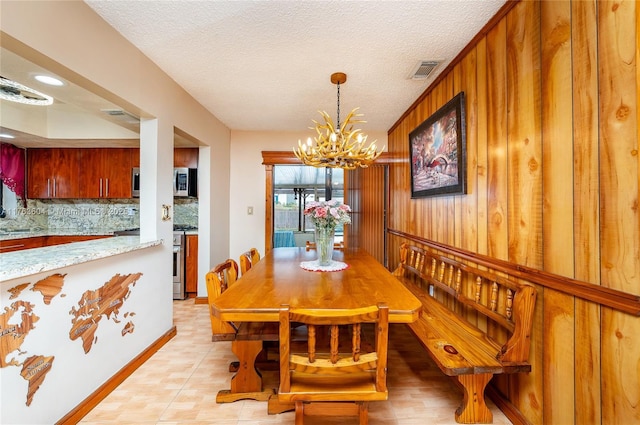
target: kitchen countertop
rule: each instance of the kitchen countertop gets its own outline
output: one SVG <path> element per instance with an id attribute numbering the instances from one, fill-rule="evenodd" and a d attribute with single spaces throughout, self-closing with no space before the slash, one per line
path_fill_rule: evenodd
<path id="1" fill-rule="evenodd" d="M 118 236 L 120 237 L 104 238 L 87 241 L 11 252 L 0 254 L 0 281 L 5 281 L 43 272 L 70 266 L 107 257 L 163 244 L 163 240 L 141 242 L 139 236 Z M 34 234 L 30 233 L 21 237 L 29 237 Z M 44 232 L 44 235 L 51 235 L 51 232 Z M 74 235 L 80 235 L 76 231 Z"/>
<path id="2" fill-rule="evenodd" d="M 35 237 L 52 236 L 121 236 L 116 234 L 126 230 L 99 230 L 57 229 L 53 230 L 35 229 L 6 230 L 0 229 L 0 241 L 11 240 Z M 188 229 L 190 230 L 183 231 L 185 235 L 198 235 L 198 229 Z"/>
<path id="3" fill-rule="evenodd" d="M 32 229 L 22 229 L 20 230 L 0 230 L 0 241 L 35 237 L 52 236 L 113 236 L 115 231 L 88 230 L 86 231 L 74 229 L 58 229 L 54 230 Z"/>

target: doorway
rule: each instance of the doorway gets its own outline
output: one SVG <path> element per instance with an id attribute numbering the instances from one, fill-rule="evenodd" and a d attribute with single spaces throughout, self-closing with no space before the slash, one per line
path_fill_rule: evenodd
<path id="1" fill-rule="evenodd" d="M 304 217 L 304 210 L 310 202 L 334 199 L 344 203 L 344 169 L 323 168 L 301 165 L 274 165 L 273 170 L 273 234 L 272 247 L 304 247 L 307 241 L 314 241 L 314 226 Z M 344 241 L 344 229 L 341 225 L 336 228 L 335 241 Z"/>

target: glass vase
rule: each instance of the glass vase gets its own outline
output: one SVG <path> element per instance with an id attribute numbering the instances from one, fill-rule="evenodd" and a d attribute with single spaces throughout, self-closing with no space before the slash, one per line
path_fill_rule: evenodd
<path id="1" fill-rule="evenodd" d="M 326 266 L 331 265 L 334 246 L 334 241 L 335 227 L 320 227 L 322 228 L 315 227 L 315 237 L 316 247 L 318 255 L 318 264 L 321 266 Z"/>

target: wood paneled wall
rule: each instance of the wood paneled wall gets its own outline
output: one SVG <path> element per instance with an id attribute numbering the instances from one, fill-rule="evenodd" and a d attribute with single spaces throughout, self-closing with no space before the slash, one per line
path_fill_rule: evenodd
<path id="1" fill-rule="evenodd" d="M 639 84 L 640 4 L 630 1 L 563 0 L 510 2 L 389 132 L 389 153 L 399 161 L 389 163 L 388 229 L 566 277 L 640 295 L 640 225 Z M 640 318 L 545 286 L 539 286 L 530 360 L 534 369 L 531 374 L 494 379 L 493 385 L 533 424 L 640 424 Z M 409 133 L 461 90 L 466 93 L 467 195 L 410 199 Z M 366 187 L 362 182 L 372 170 L 362 170 L 360 177 L 360 207 L 381 194 L 383 184 Z M 396 234 L 388 237 L 387 253 L 392 270 L 397 263 L 399 246 L 404 239 Z M 360 244 L 375 236 L 364 233 L 363 221 L 359 233 Z"/>

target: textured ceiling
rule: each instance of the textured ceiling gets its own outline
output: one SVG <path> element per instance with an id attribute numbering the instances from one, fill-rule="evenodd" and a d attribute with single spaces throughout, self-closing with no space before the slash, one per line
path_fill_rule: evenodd
<path id="1" fill-rule="evenodd" d="M 86 0 L 87 4 L 232 130 L 273 130 L 304 131 L 319 117 L 318 110 L 325 110 L 336 120 L 336 86 L 329 81 L 333 72 L 346 72 L 348 80 L 341 88 L 341 118 L 358 105 L 367 123 L 361 127 L 365 130 L 387 131 L 424 91 L 433 80 L 482 28 L 506 1 L 502 0 L 341 1 L 142 1 Z M 443 60 L 442 64 L 425 80 L 411 80 L 410 75 L 420 60 Z"/>

